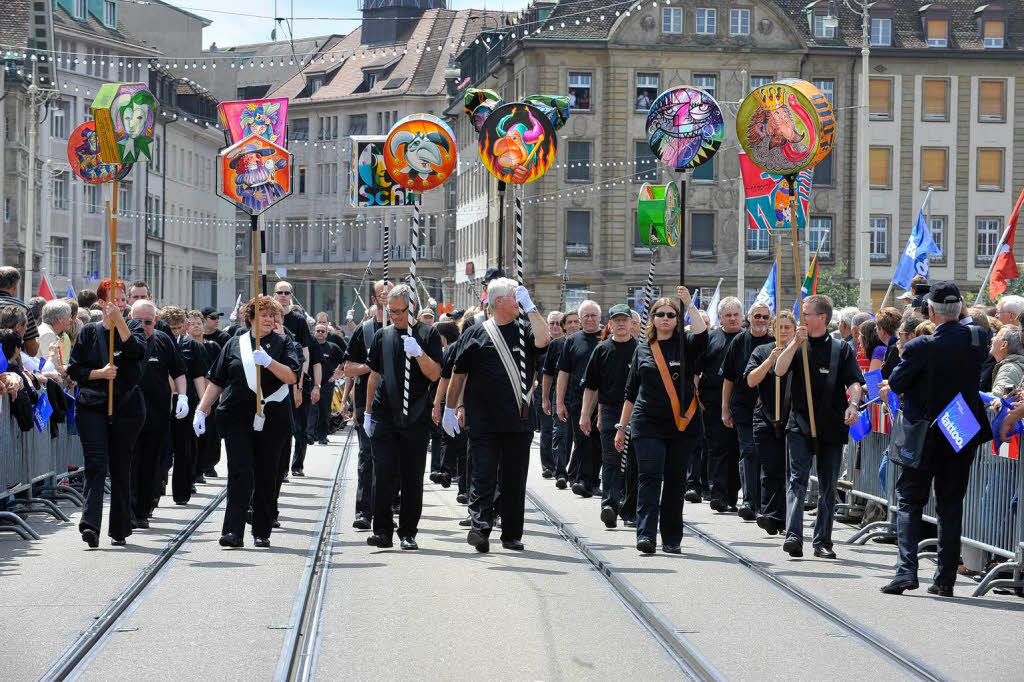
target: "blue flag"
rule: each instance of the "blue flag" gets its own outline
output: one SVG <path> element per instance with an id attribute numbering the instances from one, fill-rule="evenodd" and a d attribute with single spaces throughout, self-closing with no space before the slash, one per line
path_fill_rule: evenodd
<path id="1" fill-rule="evenodd" d="M 756 304 L 762 304 L 768 306 L 773 315 L 776 311 L 775 304 L 777 287 L 776 286 L 776 266 L 773 262 L 772 268 L 757 296 L 754 302 Z"/>
<path id="2" fill-rule="evenodd" d="M 879 389 L 882 378 L 882 374 L 880 369 L 869 372 L 865 372 L 864 376 L 866 383 L 868 398 L 871 400 L 875 399 L 879 394 Z"/>
<path id="3" fill-rule="evenodd" d="M 962 396 L 959 392 L 940 414 L 937 421 L 940 429 L 956 452 L 959 453 L 966 445 L 980 430 L 980 425 L 970 411 Z"/>
<path id="4" fill-rule="evenodd" d="M 860 411 L 858 421 L 850 427 L 849 436 L 857 443 L 870 433 L 872 429 L 872 423 L 869 410 Z"/>
<path id="5" fill-rule="evenodd" d="M 899 411 L 901 406 L 898 396 L 894 391 L 889 391 L 887 403 L 891 415 L 895 415 Z"/>
<path id="6" fill-rule="evenodd" d="M 74 430 L 72 434 L 73 435 L 77 434 L 76 426 L 76 401 L 74 396 L 66 392 L 64 393 L 67 400 L 66 422 L 67 422 L 69 428 Z"/>
<path id="7" fill-rule="evenodd" d="M 69 285 L 66 291 L 66 297 L 71 298 L 76 298 L 76 295 L 72 286 L 70 285 Z"/>
<path id="8" fill-rule="evenodd" d="M 8 362 L 6 356 L 0 351 L 0 372 L 5 372 L 8 367 Z"/>
<path id="9" fill-rule="evenodd" d="M 38 400 L 33 410 L 33 416 L 36 428 L 40 432 L 42 432 L 53 412 L 52 406 L 50 405 L 46 391 L 40 392 Z"/>
<path id="10" fill-rule="evenodd" d="M 941 255 L 941 250 L 935 242 L 929 228 L 926 223 L 922 209 L 919 213 L 916 221 L 892 279 L 893 283 L 904 289 L 909 289 L 912 278 L 918 274 L 927 278 L 929 273 L 928 254 Z"/>
<path id="11" fill-rule="evenodd" d="M 693 297 L 692 301 L 694 306 L 699 310 L 700 308 L 700 295 L 698 289 L 696 296 Z M 684 316 L 684 325 L 690 325 L 690 315 L 687 311 Z"/>
<path id="12" fill-rule="evenodd" d="M 884 494 L 886 490 L 887 469 L 887 465 L 888 461 L 887 456 L 883 455 L 878 471 L 878 476 L 881 488 Z"/>

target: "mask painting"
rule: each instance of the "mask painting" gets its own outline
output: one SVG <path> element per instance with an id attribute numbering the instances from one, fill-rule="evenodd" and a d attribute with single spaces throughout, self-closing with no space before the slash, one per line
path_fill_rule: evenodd
<path id="1" fill-rule="evenodd" d="M 218 157 L 218 196 L 232 202 L 241 210 L 251 215 L 259 215 L 291 194 L 290 170 L 293 159 L 288 151 L 257 135 L 250 135 L 234 145 L 223 150 Z"/>
<path id="2" fill-rule="evenodd" d="M 151 146 L 153 141 L 157 104 L 156 99 L 143 83 L 108 83 L 101 86 L 91 107 L 96 124 L 101 159 L 104 163 L 117 164 L 131 164 L 143 158 L 152 160 Z"/>

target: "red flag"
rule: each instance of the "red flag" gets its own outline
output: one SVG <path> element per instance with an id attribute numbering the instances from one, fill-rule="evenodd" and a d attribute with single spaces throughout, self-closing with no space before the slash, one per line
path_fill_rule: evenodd
<path id="1" fill-rule="evenodd" d="M 1006 280 L 1015 279 L 1020 276 L 1013 252 L 1013 246 L 1015 242 L 1015 235 L 1019 213 L 1024 202 L 1024 190 L 1022 190 L 1009 219 L 1005 238 L 998 251 L 989 284 L 989 297 L 993 300 L 1003 294 L 1007 287 Z"/>
<path id="2" fill-rule="evenodd" d="M 56 298 L 45 274 L 41 279 L 38 291 L 36 295 L 43 298 L 48 301 L 52 301 Z"/>

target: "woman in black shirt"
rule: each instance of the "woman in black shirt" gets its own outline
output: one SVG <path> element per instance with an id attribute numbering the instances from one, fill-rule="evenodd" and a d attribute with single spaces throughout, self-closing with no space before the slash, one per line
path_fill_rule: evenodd
<path id="1" fill-rule="evenodd" d="M 79 527 L 83 539 L 91 549 L 98 546 L 101 524 L 105 477 L 109 471 L 111 489 L 108 533 L 114 545 L 124 545 L 126 537 L 131 534 L 130 483 L 130 466 L 133 447 L 145 421 L 146 409 L 140 383 L 144 367 L 147 342 L 142 325 L 134 320 L 129 328 L 118 306 L 104 302 L 102 322 L 88 324 L 83 327 L 71 352 L 67 370 L 68 376 L 79 385 L 77 404 L 77 424 L 84 453 L 86 484 L 86 500 Z M 114 342 L 114 363 L 109 365 L 109 329 L 115 327 Z M 107 416 L 109 379 L 113 379 L 113 415 Z"/>
<path id="2" fill-rule="evenodd" d="M 278 462 L 286 437 L 290 434 L 289 399 L 288 386 L 296 382 L 303 361 L 287 340 L 275 330 L 275 315 L 281 313 L 280 305 L 269 296 L 259 296 L 259 344 L 254 350 L 251 330 L 229 340 L 208 374 L 206 390 L 194 416 L 193 425 L 197 436 L 204 434 L 206 418 L 218 396 L 217 420 L 226 448 L 228 472 L 226 509 L 220 541 L 221 547 L 242 547 L 247 511 L 252 499 L 252 529 L 256 547 L 268 547 L 273 518 Z M 252 331 L 257 304 L 254 298 L 244 306 L 244 317 Z M 263 415 L 257 418 L 255 386 L 256 372 L 260 372 Z"/>
<path id="3" fill-rule="evenodd" d="M 626 384 L 625 397 L 615 439 L 615 448 L 621 453 L 625 443 L 625 430 L 629 428 L 638 460 L 637 550 L 648 555 L 656 550 L 656 537 L 660 518 L 663 552 L 681 554 L 683 491 L 689 455 L 698 445 L 699 429 L 690 422 L 696 416 L 697 398 L 694 377 L 699 370 L 699 361 L 707 346 L 706 326 L 687 289 L 681 286 L 676 291 L 691 316 L 691 331 L 680 333 L 680 307 L 674 298 L 659 298 L 652 307 L 653 313 L 646 330 L 647 343 L 640 344 L 634 353 Z"/>

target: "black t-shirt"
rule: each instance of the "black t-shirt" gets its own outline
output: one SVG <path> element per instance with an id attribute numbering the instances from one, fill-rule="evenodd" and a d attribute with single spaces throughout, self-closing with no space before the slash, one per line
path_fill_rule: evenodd
<path id="1" fill-rule="evenodd" d="M 898 363 L 900 359 L 899 350 L 897 344 L 897 336 L 894 334 L 891 338 L 886 349 L 881 370 L 883 379 L 887 380 Z"/>
<path id="2" fill-rule="evenodd" d="M 345 361 L 357 364 L 367 364 L 368 346 L 366 342 L 365 322 L 354 330 L 345 353 Z M 361 416 L 364 410 L 366 397 L 367 384 L 369 373 L 355 377 L 354 397 L 357 416 Z M 382 328 L 382 324 L 375 319 L 371 323 L 373 332 L 369 339 L 371 344 L 375 333 Z"/>
<path id="3" fill-rule="evenodd" d="M 616 424 L 621 413 L 621 409 L 625 394 L 625 387 L 630 363 L 638 343 L 634 338 L 630 337 L 627 341 L 619 343 L 610 337 L 597 346 L 590 358 L 585 373 L 584 388 L 598 390 L 598 404 L 601 405 L 602 426 Z"/>
<path id="4" fill-rule="evenodd" d="M 702 401 L 706 410 L 717 415 L 721 410 L 721 394 L 723 382 L 721 371 L 723 360 L 731 342 L 742 330 L 731 332 L 725 332 L 720 328 L 709 331 L 707 348 L 700 360 L 700 369 L 701 379 L 699 385 Z"/>
<path id="5" fill-rule="evenodd" d="M 219 348 L 223 348 L 231 337 L 229 333 L 223 330 L 217 329 L 210 334 L 205 334 L 203 339 L 207 342 L 215 342 Z"/>
<path id="6" fill-rule="evenodd" d="M 207 379 L 223 389 L 217 414 L 220 419 L 237 419 L 242 423 L 251 424 L 256 412 L 255 391 L 248 386 L 241 358 L 239 344 L 242 336 L 236 336 L 229 341 L 207 374 Z M 297 376 L 301 368 L 302 358 L 297 352 L 297 347 L 280 334 L 271 331 L 262 338 L 260 345 L 272 358 L 291 369 Z M 261 393 L 265 396 L 272 395 L 282 386 L 282 382 L 267 369 L 256 367 L 261 374 Z M 286 410 L 291 396 L 287 394 L 283 401 L 264 404 L 264 414 L 269 417 L 276 414 L 282 419 L 288 419 Z"/>
<path id="7" fill-rule="evenodd" d="M 564 399 L 565 405 L 570 413 L 579 413 L 582 407 L 583 385 L 583 380 L 590 357 L 599 342 L 600 333 L 589 334 L 581 330 L 568 337 L 562 349 L 557 367 L 560 372 L 568 372 L 569 378 Z"/>
<path id="8" fill-rule="evenodd" d="M 163 320 L 159 319 L 155 320 L 154 329 L 162 332 L 172 339 L 176 338 L 175 337 L 169 325 Z"/>
<path id="9" fill-rule="evenodd" d="M 321 379 L 321 386 L 326 387 L 332 385 L 330 379 L 337 368 L 344 360 L 344 353 L 338 346 L 329 341 L 323 344 L 316 344 L 320 352 L 322 372 Z"/>
<path id="10" fill-rule="evenodd" d="M 774 368 L 770 368 L 768 373 L 755 390 L 757 395 L 757 402 L 753 415 L 753 422 L 758 425 L 767 426 L 771 424 L 771 418 L 775 413 L 775 379 Z M 753 351 L 743 374 L 742 381 L 745 386 L 749 374 L 758 368 L 770 355 L 774 348 L 773 344 L 762 344 Z M 792 374 L 781 379 L 780 386 L 780 403 L 781 421 L 785 421 L 789 412 L 788 408 L 790 399 L 788 393 L 791 386 Z"/>
<path id="11" fill-rule="evenodd" d="M 464 337 L 460 336 L 456 341 L 450 344 L 444 351 L 441 373 L 441 378 L 450 380 L 454 371 L 455 363 L 461 343 Z"/>
<path id="12" fill-rule="evenodd" d="M 103 328 L 101 321 L 85 325 L 80 332 L 72 349 L 67 368 L 68 376 L 79 385 L 80 390 L 86 390 L 95 395 L 100 395 L 105 398 L 108 394 L 108 381 L 104 379 L 89 380 L 90 371 L 100 369 L 107 365 L 108 355 L 109 330 Z M 127 324 L 130 331 L 128 339 L 123 341 L 116 329 L 114 335 L 114 364 L 118 370 L 114 382 L 115 408 L 123 397 L 139 383 L 143 370 L 143 359 L 147 345 L 143 325 L 136 320 L 128 320 Z M 100 409 L 100 405 L 93 405 L 93 409 Z M 104 402 L 101 409 L 107 409 Z"/>
<path id="13" fill-rule="evenodd" d="M 756 391 L 748 387 L 743 378 L 747 363 L 753 350 L 762 344 L 774 344 L 775 340 L 771 334 L 766 334 L 760 337 L 754 337 L 749 329 L 740 333 L 731 341 L 723 359 L 721 370 L 721 377 L 733 383 L 729 406 L 734 423 L 752 423 L 754 406 L 756 399 Z"/>
<path id="14" fill-rule="evenodd" d="M 177 344 L 185 367 L 186 381 L 186 390 L 190 407 L 198 405 L 199 397 L 193 380 L 198 377 L 205 377 L 210 368 L 209 356 L 203 344 L 188 336 L 184 335 L 178 337 Z"/>
<path id="15" fill-rule="evenodd" d="M 634 403 L 630 425 L 633 437 L 675 438 L 680 434 L 676 427 L 671 403 L 649 345 L 644 343 L 637 345 L 631 362 L 625 390 L 625 399 Z M 693 379 L 699 369 L 699 359 L 706 349 L 708 336 L 706 331 L 696 335 L 686 331 L 685 342 L 686 366 L 685 376 L 682 382 L 683 395 L 679 396 L 680 410 L 685 413 L 693 397 L 695 389 Z M 672 378 L 679 391 L 679 338 L 677 332 L 671 339 L 659 344 Z"/>
<path id="16" fill-rule="evenodd" d="M 556 395 L 558 364 L 563 348 L 568 336 L 564 335 L 551 340 L 547 347 L 547 351 L 543 357 L 540 365 L 543 375 L 552 377 L 549 390 L 549 400 L 554 403 Z"/>
<path id="17" fill-rule="evenodd" d="M 375 332 L 366 363 L 373 372 L 380 374 L 372 404 L 374 422 L 394 424 L 401 415 L 402 406 L 406 356 L 402 337 L 407 334 L 392 327 Z M 408 328 L 426 355 L 440 365 L 443 358 L 441 337 L 439 332 L 431 326 L 420 324 Z M 410 369 L 409 398 L 410 409 L 423 396 L 427 394 L 431 383 L 420 369 L 416 358 L 411 358 Z M 385 381 L 384 370 L 386 362 L 391 362 L 397 384 L 398 395 L 391 395 Z M 384 334 L 396 334 L 393 356 L 389 358 L 384 357 Z M 429 419 L 431 409 L 428 404 L 419 415 L 411 415 L 417 423 Z"/>
<path id="18" fill-rule="evenodd" d="M 150 355 L 145 367 L 141 382 L 143 393 L 147 408 L 147 416 L 163 415 L 165 417 L 170 412 L 172 391 L 168 382 L 168 376 L 175 379 L 185 374 L 184 363 L 173 339 L 159 330 L 154 330 L 153 335 L 148 341 L 150 345 Z"/>
<path id="19" fill-rule="evenodd" d="M 824 337 L 808 338 L 809 362 L 815 409 L 817 434 L 820 441 L 832 444 L 847 443 L 849 428 L 845 423 L 845 413 L 848 403 L 846 391 L 848 385 L 865 381 L 857 362 L 855 353 L 849 344 L 833 339 L 827 333 Z M 808 412 L 803 367 L 802 350 L 798 349 L 792 360 L 787 375 L 792 375 L 791 391 L 792 397 L 792 409 L 787 425 L 787 431 L 805 432 L 799 428 L 796 417 L 798 412 L 809 429 Z M 822 396 L 828 378 L 832 343 L 840 344 L 839 359 L 834 389 L 830 397 Z"/>
<path id="20" fill-rule="evenodd" d="M 343 353 L 347 347 L 347 343 L 344 336 L 330 331 L 327 334 L 326 339 L 329 343 L 334 343 Z"/>
<path id="21" fill-rule="evenodd" d="M 474 325 L 461 340 L 455 363 L 454 372 L 467 375 L 464 396 L 467 426 L 474 434 L 533 431 L 532 419 L 522 420 L 517 405 L 515 392 L 499 355 L 483 325 Z M 546 348 L 536 349 L 532 328 L 525 320 L 520 318 L 519 322 L 525 326 L 525 335 L 527 386 L 533 385 L 537 357 L 545 353 Z M 519 359 L 519 332 L 514 321 L 498 327 L 518 367 Z M 521 377 L 516 376 L 516 392 Z"/>
<path id="22" fill-rule="evenodd" d="M 222 344 L 216 341 L 209 340 L 205 340 L 202 344 L 205 350 L 206 350 L 208 362 L 211 367 L 214 361 L 215 362 L 218 357 L 223 346 Z"/>
<path id="23" fill-rule="evenodd" d="M 315 344 L 305 317 L 297 312 L 290 312 L 283 316 L 283 326 L 291 331 L 299 345 L 305 348 L 309 348 Z"/>

